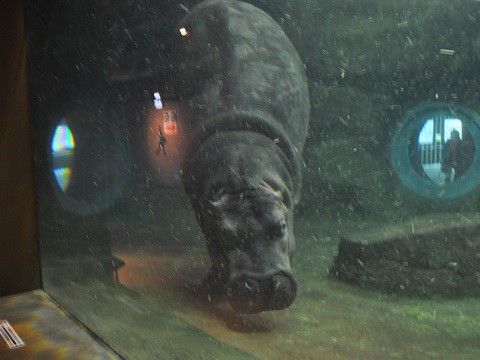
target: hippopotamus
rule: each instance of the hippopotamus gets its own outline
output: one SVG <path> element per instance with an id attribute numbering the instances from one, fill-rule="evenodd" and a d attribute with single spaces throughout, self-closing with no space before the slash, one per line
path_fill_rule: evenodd
<path id="1" fill-rule="evenodd" d="M 205 285 L 221 287 L 233 309 L 241 313 L 254 313 L 287 308 L 295 299 L 297 288 L 291 265 L 294 249 L 293 214 L 300 197 L 302 152 L 308 129 L 309 115 L 309 96 L 304 66 L 297 52 L 282 29 L 268 14 L 252 5 L 240 1 L 226 0 L 209 0 L 196 5 L 176 27 L 172 53 L 171 72 L 175 78 L 176 91 L 183 107 L 190 114 L 188 124 L 189 142 L 181 170 L 184 188 L 188 195 L 206 240 L 212 266 Z"/>

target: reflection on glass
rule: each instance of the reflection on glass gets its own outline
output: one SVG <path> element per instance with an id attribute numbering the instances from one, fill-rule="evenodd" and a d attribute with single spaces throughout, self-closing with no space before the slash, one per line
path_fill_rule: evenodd
<path id="1" fill-rule="evenodd" d="M 178 2 L 112 0 L 69 2 L 27 0 L 32 41 L 32 72 L 33 129 L 38 153 L 39 227 L 44 288 L 123 357 L 134 359 L 323 359 L 336 358 L 393 359 L 480 359 L 479 328 L 480 216 L 469 214 L 480 211 L 480 158 L 477 153 L 459 177 L 458 158 L 470 149 L 470 160 L 480 138 L 480 107 L 476 77 L 477 53 L 471 50 L 480 22 L 468 0 L 424 2 L 364 1 L 246 1 L 202 0 L 184 2 L 189 8 Z M 53 134 L 45 131 L 61 110 L 75 140 L 72 164 L 60 164 L 60 156 L 51 156 Z M 227 300 L 234 297 L 237 308 L 260 310 L 264 303 L 286 304 L 295 290 L 285 273 L 289 267 L 284 250 L 296 235 L 298 250 L 292 262 L 300 296 L 288 310 L 239 315 Z M 446 184 L 442 163 L 453 129 L 458 131 L 454 166 L 450 167 L 450 183 Z M 71 169 L 70 183 L 64 192 L 53 178 L 53 170 Z M 293 176 L 303 170 L 302 196 L 294 209 Z M 270 27 L 264 12 L 241 13 L 249 4 L 259 4 L 279 22 Z M 311 128 L 302 125 L 309 111 L 302 108 L 307 97 L 310 101 Z M 162 109 L 155 108 L 155 91 L 162 95 Z M 291 44 L 278 33 L 283 28 L 292 35 Z M 303 160 L 296 157 L 306 136 Z M 190 182 L 188 193 L 180 186 Z M 472 105 L 475 110 L 449 99 Z M 184 26 L 186 38 L 178 31 Z"/>
<path id="2" fill-rule="evenodd" d="M 55 130 L 51 144 L 53 163 L 53 171 L 58 184 L 63 191 L 66 191 L 70 183 L 71 177 L 71 165 L 73 160 L 75 145 L 75 141 L 72 133 L 69 127 L 63 119 L 57 126 Z"/>
<path id="3" fill-rule="evenodd" d="M 436 116 L 426 121 L 418 136 L 418 157 L 425 175 L 430 179 L 439 185 L 443 186 L 456 180 L 465 173 L 471 164 L 474 152 L 474 143 L 471 135 L 465 128 L 462 120 L 454 118 L 447 118 L 440 116 Z"/>
<path id="4" fill-rule="evenodd" d="M 98 110 L 93 111 L 87 110 L 75 109 L 57 123 L 53 133 L 48 140 L 50 155 L 49 161 L 50 167 L 48 171 L 52 171 L 55 195 L 64 208 L 76 214 L 85 215 L 95 213 L 99 213 L 116 201 L 124 186 L 128 169 L 128 159 L 129 147 L 122 133 L 122 120 L 111 118 L 109 122 L 104 121 L 105 112 Z"/>
<path id="5" fill-rule="evenodd" d="M 59 185 L 64 192 L 67 188 L 70 182 L 71 174 L 71 169 L 69 168 L 62 168 L 58 169 L 54 169 L 54 171 L 55 177 Z"/>

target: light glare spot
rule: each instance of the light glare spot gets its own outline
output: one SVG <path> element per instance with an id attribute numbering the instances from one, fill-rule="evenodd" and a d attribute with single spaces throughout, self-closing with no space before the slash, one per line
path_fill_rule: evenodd
<path id="1" fill-rule="evenodd" d="M 53 139 L 51 145 L 51 149 L 54 151 L 69 150 L 73 150 L 75 147 L 75 142 L 72 134 L 70 129 L 67 124 L 62 120 L 57 127 L 54 133 Z"/>

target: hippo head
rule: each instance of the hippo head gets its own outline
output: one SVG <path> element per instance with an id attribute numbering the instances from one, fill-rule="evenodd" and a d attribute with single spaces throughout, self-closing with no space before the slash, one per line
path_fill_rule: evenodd
<path id="1" fill-rule="evenodd" d="M 290 262 L 294 247 L 293 224 L 290 193 L 262 180 L 259 185 L 241 190 L 228 188 L 228 185 L 212 191 L 202 223 L 207 235 L 209 250 L 213 265 L 226 286 L 228 299 L 233 308 L 240 313 L 255 313 L 268 310 L 279 310 L 290 306 L 296 295 L 296 283 L 293 277 Z"/>

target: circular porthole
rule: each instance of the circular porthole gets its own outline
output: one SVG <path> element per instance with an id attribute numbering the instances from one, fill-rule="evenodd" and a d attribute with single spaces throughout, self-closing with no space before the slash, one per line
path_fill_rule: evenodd
<path id="1" fill-rule="evenodd" d="M 87 215 L 98 214 L 112 205 L 118 198 L 125 186 L 127 177 L 129 158 L 128 143 L 124 134 L 123 136 L 121 123 L 103 118 L 106 114 L 84 110 L 77 110 L 64 115 L 54 124 L 49 141 L 50 165 L 50 173 L 55 194 L 62 206 L 73 213 L 80 215 Z"/>
<path id="2" fill-rule="evenodd" d="M 403 183 L 410 189 L 422 196 L 432 199 L 452 199 L 467 194 L 480 184 L 480 157 L 478 152 L 480 137 L 480 116 L 471 109 L 457 104 L 435 103 L 425 103 L 419 105 L 407 112 L 395 130 L 391 143 L 391 162 L 393 167 Z"/>

